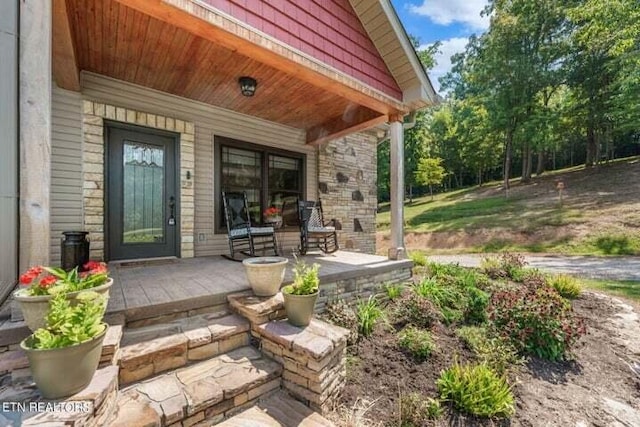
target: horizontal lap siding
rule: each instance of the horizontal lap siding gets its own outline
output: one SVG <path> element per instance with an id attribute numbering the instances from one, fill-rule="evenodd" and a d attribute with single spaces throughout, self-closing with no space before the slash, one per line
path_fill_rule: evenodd
<path id="1" fill-rule="evenodd" d="M 397 99 L 402 99 L 402 92 L 370 38 L 348 0 L 253 0 L 249 2 L 245 0 L 204 0 L 204 2 L 248 25 L 316 59 L 341 71 L 380 91 Z"/>
<path id="2" fill-rule="evenodd" d="M 52 118 L 51 189 L 51 220 L 50 263 L 56 265 L 60 264 L 60 239 L 62 231 L 75 230 L 81 230 L 83 226 L 82 183 L 82 151 L 81 108 L 81 94 L 54 87 L 52 93 Z"/>
<path id="3" fill-rule="evenodd" d="M 287 127 L 180 97 L 90 73 L 83 73 L 83 97 L 89 99 L 154 114 L 158 114 L 191 122 L 195 124 L 195 169 L 194 173 L 195 191 L 195 225 L 194 236 L 196 257 L 228 253 L 226 235 L 214 234 L 214 176 L 213 141 L 214 135 L 219 135 L 255 143 L 303 153 L 307 154 L 307 194 L 309 198 L 315 198 L 317 194 L 317 171 L 316 148 L 304 145 L 304 131 Z M 205 235 L 205 241 L 199 241 L 198 237 L 201 233 Z"/>

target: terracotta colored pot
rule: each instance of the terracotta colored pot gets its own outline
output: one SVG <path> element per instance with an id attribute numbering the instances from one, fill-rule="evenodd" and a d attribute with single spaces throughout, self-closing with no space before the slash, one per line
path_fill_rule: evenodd
<path id="1" fill-rule="evenodd" d="M 288 260 L 287 258 L 279 257 L 256 257 L 243 260 L 247 277 L 255 295 L 258 296 L 272 296 L 277 294 L 283 281 Z"/>
<path id="2" fill-rule="evenodd" d="M 26 324 L 32 332 L 42 327 L 46 327 L 46 318 L 49 308 L 49 301 L 52 299 L 53 295 L 33 296 L 26 295 L 26 289 L 21 289 L 13 293 L 14 300 L 18 302 Z M 105 296 L 108 300 L 109 296 L 109 290 L 113 283 L 113 279 L 109 278 L 106 283 L 96 287 L 84 290 L 85 291 L 93 291 Z M 67 299 L 75 299 L 78 294 L 84 291 L 78 291 L 66 294 Z"/>
<path id="3" fill-rule="evenodd" d="M 57 399 L 70 396 L 84 389 L 91 381 L 98 366 L 102 351 L 102 346 L 108 327 L 107 323 L 103 323 L 104 329 L 100 334 L 88 341 L 68 347 L 52 349 L 30 349 L 33 336 L 28 337 L 20 343 L 20 347 L 24 350 L 29 361 L 29 365 L 33 379 L 44 398 L 51 399 Z"/>

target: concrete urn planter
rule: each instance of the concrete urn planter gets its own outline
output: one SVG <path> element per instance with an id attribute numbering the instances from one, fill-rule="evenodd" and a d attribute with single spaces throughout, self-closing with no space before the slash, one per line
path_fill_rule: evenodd
<path id="1" fill-rule="evenodd" d="M 319 292 L 307 295 L 294 295 L 283 292 L 285 310 L 288 320 L 292 325 L 301 327 L 308 326 L 314 313 L 315 304 L 319 295 Z"/>
<path id="2" fill-rule="evenodd" d="M 283 281 L 288 260 L 287 258 L 279 257 L 256 257 L 243 260 L 247 277 L 253 291 L 256 296 L 272 296 L 277 294 Z"/>
<path id="3" fill-rule="evenodd" d="M 31 344 L 33 339 L 32 335 L 21 342 L 20 346 L 27 356 L 33 379 L 42 396 L 47 399 L 58 399 L 70 396 L 84 389 L 91 381 L 98 366 L 101 355 L 103 342 L 109 325 L 103 323 L 104 329 L 100 334 L 85 342 L 67 347 L 50 349 L 33 349 Z"/>
<path id="4" fill-rule="evenodd" d="M 13 296 L 14 300 L 18 302 L 26 324 L 32 332 L 38 329 L 46 326 L 46 318 L 49 308 L 49 302 L 52 298 L 52 295 L 32 296 L 26 295 L 27 289 L 22 289 L 14 292 Z M 86 291 L 90 290 L 105 296 L 108 300 L 109 294 L 109 290 L 113 283 L 113 279 L 109 278 L 106 283 L 89 289 L 83 290 Z M 77 291 L 66 294 L 66 298 L 72 300 L 76 298 L 79 293 L 83 291 Z"/>

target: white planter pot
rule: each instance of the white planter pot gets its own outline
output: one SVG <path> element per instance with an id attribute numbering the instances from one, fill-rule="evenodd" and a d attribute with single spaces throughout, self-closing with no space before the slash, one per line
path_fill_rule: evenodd
<path id="1" fill-rule="evenodd" d="M 281 257 L 256 257 L 243 260 L 248 280 L 256 296 L 272 296 L 277 294 L 283 281 L 288 259 Z"/>
<path id="2" fill-rule="evenodd" d="M 31 296 L 26 295 L 27 289 L 22 289 L 14 292 L 13 297 L 18 303 L 20 307 L 26 324 L 32 332 L 46 325 L 46 318 L 49 308 L 49 302 L 53 295 Z M 106 283 L 93 288 L 83 290 L 86 291 L 93 291 L 105 296 L 108 300 L 109 296 L 109 290 L 113 283 L 113 279 L 109 278 Z M 74 300 L 79 293 L 83 291 L 78 291 L 66 294 L 66 299 Z"/>

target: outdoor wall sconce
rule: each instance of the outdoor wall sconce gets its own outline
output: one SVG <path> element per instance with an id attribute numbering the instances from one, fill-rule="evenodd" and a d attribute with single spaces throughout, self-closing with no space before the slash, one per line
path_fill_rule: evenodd
<path id="1" fill-rule="evenodd" d="M 257 81 L 251 77 L 244 76 L 239 78 L 239 82 L 242 95 L 249 97 L 253 96 L 256 90 L 257 86 Z"/>

